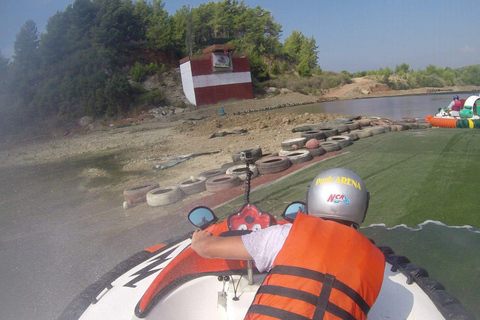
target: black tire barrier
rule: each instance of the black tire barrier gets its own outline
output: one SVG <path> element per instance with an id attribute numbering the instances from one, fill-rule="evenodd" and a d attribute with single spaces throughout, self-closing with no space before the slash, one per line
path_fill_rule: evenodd
<path id="1" fill-rule="evenodd" d="M 353 131 L 352 131 L 348 133 L 346 133 L 342 134 L 348 137 L 353 141 L 355 141 L 359 140 L 359 137 L 357 133 L 355 131 L 357 130 Z"/>
<path id="2" fill-rule="evenodd" d="M 130 201 L 137 202 L 142 199 L 146 200 L 145 199 L 146 195 L 150 190 L 160 187 L 158 183 L 159 182 L 149 182 L 147 183 L 141 184 L 124 190 L 123 195 L 126 201 Z"/>
<path id="3" fill-rule="evenodd" d="M 227 169 L 235 165 L 237 165 L 237 163 L 231 162 L 227 163 L 226 163 L 222 165 L 221 165 L 220 169 L 225 172 L 226 172 Z"/>
<path id="4" fill-rule="evenodd" d="M 225 174 L 226 170 L 222 169 L 211 169 L 213 170 L 209 170 L 202 172 L 196 176 L 199 177 L 205 177 L 207 181 L 211 177 L 220 175 Z"/>
<path id="5" fill-rule="evenodd" d="M 241 181 L 245 181 L 247 177 L 246 170 L 247 172 L 247 168 L 245 164 L 237 164 L 239 165 L 232 166 L 226 170 L 226 174 L 233 174 L 238 176 L 240 180 Z M 251 179 L 253 179 L 258 176 L 258 168 L 254 165 L 250 164 L 249 167 L 250 171 L 252 172 Z"/>
<path id="6" fill-rule="evenodd" d="M 372 127 L 363 129 L 369 131 L 373 134 L 371 135 L 376 135 L 380 134 L 385 133 L 385 128 L 382 126 L 376 126 Z"/>
<path id="7" fill-rule="evenodd" d="M 182 199 L 182 191 L 176 186 L 169 186 L 165 187 L 162 187 L 154 189 L 148 192 L 146 196 L 147 202 L 150 206 L 154 206 L 154 207 L 166 205 L 176 203 Z"/>
<path id="8" fill-rule="evenodd" d="M 334 128 L 338 130 L 338 134 L 339 133 L 349 132 L 350 131 L 347 125 L 348 124 L 342 123 L 344 124 L 337 124 Z"/>
<path id="9" fill-rule="evenodd" d="M 344 123 L 348 126 L 349 131 L 354 130 L 360 129 L 360 125 L 358 121 L 348 121 Z"/>
<path id="10" fill-rule="evenodd" d="M 325 133 L 319 130 L 310 130 L 301 133 L 301 137 L 305 137 L 307 140 L 307 141 L 311 139 L 316 139 L 320 141 L 324 141 L 326 138 L 326 137 Z"/>
<path id="11" fill-rule="evenodd" d="M 300 150 L 287 152 L 285 156 L 289 159 L 291 163 L 301 163 L 309 161 L 313 158 L 309 151 L 305 149 Z"/>
<path id="12" fill-rule="evenodd" d="M 405 124 L 407 128 L 411 130 L 415 129 L 419 129 L 419 125 L 416 123 L 407 123 Z"/>
<path id="13" fill-rule="evenodd" d="M 364 118 L 357 120 L 357 121 L 361 128 L 366 127 L 372 126 L 371 125 L 371 120 L 366 118 Z"/>
<path id="14" fill-rule="evenodd" d="M 260 147 L 256 147 L 258 148 L 253 148 L 249 149 L 241 150 L 232 154 L 232 159 L 234 163 L 244 162 L 244 160 L 241 156 L 242 152 L 249 152 L 251 153 L 253 157 L 253 161 L 255 161 L 261 158 L 262 156 L 262 151 Z"/>
<path id="15" fill-rule="evenodd" d="M 324 133 L 327 138 L 331 136 L 339 135 L 338 134 L 338 129 L 334 128 L 320 128 L 318 130 Z"/>
<path id="16" fill-rule="evenodd" d="M 352 133 L 357 134 L 358 138 L 362 139 L 363 138 L 367 138 L 373 136 L 372 132 L 368 130 L 365 128 L 366 129 L 355 130 L 350 133 Z"/>
<path id="17" fill-rule="evenodd" d="M 342 149 L 353 144 L 353 143 L 350 137 L 345 135 L 341 135 L 337 136 L 334 136 L 327 138 L 327 142 L 332 141 L 337 142 L 340 146 Z"/>
<path id="18" fill-rule="evenodd" d="M 313 158 L 314 157 L 320 156 L 326 153 L 326 150 L 323 148 L 319 146 L 320 147 L 309 149 L 307 149 Z"/>
<path id="19" fill-rule="evenodd" d="M 262 156 L 262 158 L 272 156 L 277 156 L 279 155 L 278 152 L 272 152 L 268 153 L 264 153 Z"/>
<path id="20" fill-rule="evenodd" d="M 206 190 L 205 184 L 206 178 L 204 177 L 190 177 L 192 178 L 179 182 L 178 186 L 182 192 L 186 195 L 190 195 L 202 192 Z"/>
<path id="21" fill-rule="evenodd" d="M 206 190 L 212 192 L 217 192 L 225 190 L 230 189 L 239 185 L 240 185 L 240 180 L 238 176 L 234 174 L 224 174 L 220 175 L 214 176 L 206 180 L 205 184 L 206 186 Z"/>
<path id="22" fill-rule="evenodd" d="M 301 138 L 294 138 L 286 140 L 280 143 L 283 150 L 288 151 L 293 151 L 300 148 L 304 147 L 306 142 L 308 141 L 308 139 L 304 137 L 299 137 Z M 294 147 L 295 145 L 296 147 L 296 148 Z"/>
<path id="23" fill-rule="evenodd" d="M 417 119 L 415 118 L 409 117 L 405 117 L 400 121 L 408 123 L 415 123 Z"/>
<path id="24" fill-rule="evenodd" d="M 328 152 L 336 151 L 341 150 L 341 147 L 338 142 L 334 141 L 326 141 L 321 143 L 320 142 L 320 146 Z"/>
<path id="25" fill-rule="evenodd" d="M 406 124 L 398 122 L 396 122 L 393 124 L 391 125 L 397 126 L 397 131 L 404 131 L 409 129 L 409 128 Z"/>
<path id="26" fill-rule="evenodd" d="M 301 127 L 296 127 L 291 130 L 293 132 L 291 133 L 302 132 L 313 130 L 313 128 L 309 126 L 299 126 Z"/>
<path id="27" fill-rule="evenodd" d="M 283 171 L 287 169 L 291 166 L 291 162 L 287 157 L 283 156 L 273 156 L 269 157 L 266 157 L 256 161 L 255 164 L 257 167 L 260 174 L 270 174 L 279 172 Z"/>

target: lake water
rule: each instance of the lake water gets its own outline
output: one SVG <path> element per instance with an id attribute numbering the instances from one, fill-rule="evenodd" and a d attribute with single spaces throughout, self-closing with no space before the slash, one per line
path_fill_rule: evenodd
<path id="1" fill-rule="evenodd" d="M 420 95 L 361 99 L 349 100 L 340 100 L 315 104 L 312 104 L 289 108 L 287 112 L 300 113 L 329 113 L 385 117 L 396 120 L 400 120 L 405 117 L 415 117 L 424 118 L 428 115 L 437 113 L 438 109 L 448 106 L 452 100 L 454 95 L 457 94 L 462 98 L 466 98 L 472 94 L 468 93 L 448 93 L 446 94 L 440 94 Z M 286 112 L 287 109 L 281 109 L 277 112 Z"/>
<path id="2" fill-rule="evenodd" d="M 390 229 L 383 226 L 372 226 L 361 229 L 364 234 L 376 241 L 377 245 L 387 244 L 392 247 L 396 254 L 407 256 L 414 264 L 425 268 L 431 277 L 437 280 L 445 286 L 448 293 L 458 298 L 467 310 L 480 318 L 480 266 L 480 230 L 469 226 L 451 226 L 445 225 L 440 222 L 427 222 L 412 229 L 401 225 Z M 462 98 L 468 98 L 471 93 L 451 93 L 439 94 L 345 100 L 306 105 L 285 109 L 281 109 L 275 112 L 310 113 L 328 113 L 385 117 L 396 120 L 408 117 L 424 118 L 428 115 L 435 114 L 439 108 L 446 107 L 452 100 L 453 96 L 457 94 Z"/>

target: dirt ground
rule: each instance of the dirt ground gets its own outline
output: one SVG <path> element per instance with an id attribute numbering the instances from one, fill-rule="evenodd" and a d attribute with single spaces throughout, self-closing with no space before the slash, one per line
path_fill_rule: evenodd
<path id="1" fill-rule="evenodd" d="M 257 110 L 287 104 L 295 104 L 312 103 L 325 98 L 351 99 L 365 97 L 386 96 L 401 93 L 396 91 L 381 91 L 374 81 L 359 77 L 353 83 L 331 91 L 321 97 L 304 95 L 292 92 L 283 92 L 273 97 L 239 101 L 229 101 L 212 106 L 187 109 L 187 111 L 165 116 L 157 115 L 152 118 L 121 125 L 116 124 L 108 125 L 95 124 L 80 131 L 72 131 L 68 134 L 63 131 L 46 136 L 0 143 L 0 166 L 43 163 L 52 163 L 76 156 L 90 157 L 108 153 L 114 153 L 119 155 L 118 159 L 124 172 L 140 173 L 131 175 L 129 181 L 124 182 L 124 189 L 133 186 L 151 178 L 151 173 L 155 172 L 154 176 L 162 186 L 173 185 L 207 170 L 214 169 L 232 161 L 231 154 L 245 149 L 261 147 L 263 154 L 278 152 L 281 148 L 281 142 L 300 135 L 291 132 L 292 128 L 306 124 L 316 124 L 349 115 L 321 114 L 307 114 L 297 115 L 286 112 L 272 112 L 264 111 L 244 113 L 248 110 Z M 173 158 L 184 155 L 211 152 L 213 154 L 199 156 L 165 169 L 158 168 L 171 162 Z M 93 166 L 84 171 L 85 178 L 108 177 L 108 170 Z M 244 130 L 245 134 L 234 133 L 219 137 L 210 138 L 214 134 L 220 132 L 232 133 Z M 419 89 L 401 92 L 403 94 L 423 93 Z M 219 116 L 222 106 L 228 115 Z"/>

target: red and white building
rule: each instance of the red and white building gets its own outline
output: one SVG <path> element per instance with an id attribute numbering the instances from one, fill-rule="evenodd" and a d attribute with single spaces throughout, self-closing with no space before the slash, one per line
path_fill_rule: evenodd
<path id="1" fill-rule="evenodd" d="M 248 58 L 244 55 L 231 52 L 236 48 L 233 44 L 216 44 L 204 49 L 202 55 L 190 56 L 180 60 L 180 67 L 183 89 L 186 96 L 190 103 L 198 106 L 218 103 L 218 102 L 230 99 L 253 99 L 254 97 Z"/>

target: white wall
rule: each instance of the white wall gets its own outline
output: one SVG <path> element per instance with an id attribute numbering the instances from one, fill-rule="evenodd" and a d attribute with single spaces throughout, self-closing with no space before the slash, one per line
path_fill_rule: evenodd
<path id="1" fill-rule="evenodd" d="M 193 104 L 193 105 L 197 105 L 196 103 L 196 99 L 194 90 L 194 86 L 190 61 L 188 61 L 180 65 L 180 68 L 182 83 L 184 93 L 189 102 Z"/>

